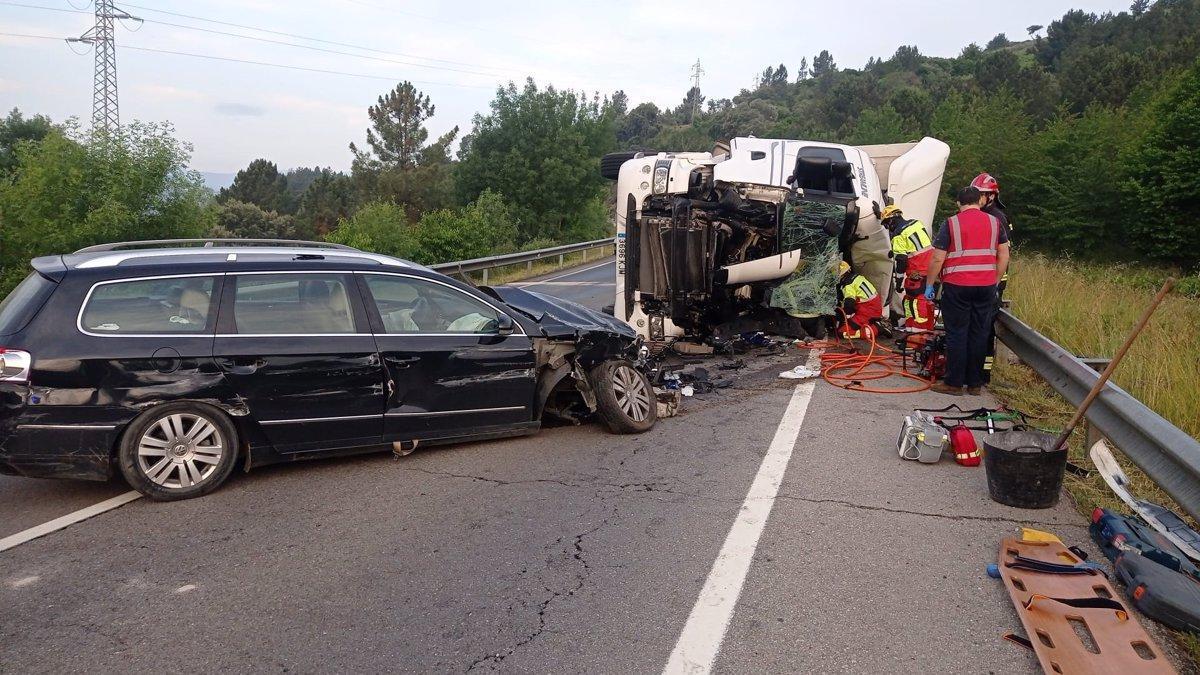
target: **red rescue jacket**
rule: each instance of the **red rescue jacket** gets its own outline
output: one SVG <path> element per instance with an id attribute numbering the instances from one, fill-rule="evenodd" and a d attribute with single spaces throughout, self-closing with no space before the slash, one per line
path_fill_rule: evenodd
<path id="1" fill-rule="evenodd" d="M 949 229 L 950 243 L 941 275 L 943 283 L 964 286 L 985 286 L 997 284 L 997 255 L 1001 224 L 999 219 L 978 209 L 967 209 L 949 218 L 946 225 Z"/>

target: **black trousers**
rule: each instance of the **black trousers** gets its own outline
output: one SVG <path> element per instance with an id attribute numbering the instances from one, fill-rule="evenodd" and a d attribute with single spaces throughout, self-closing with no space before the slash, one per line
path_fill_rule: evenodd
<path id="1" fill-rule="evenodd" d="M 943 283 L 940 307 L 946 332 L 946 372 L 944 380 L 947 385 L 955 387 L 967 386 L 974 387 L 984 384 L 984 362 L 987 355 L 995 316 L 997 287 L 993 285 L 985 286 L 962 286 Z"/>

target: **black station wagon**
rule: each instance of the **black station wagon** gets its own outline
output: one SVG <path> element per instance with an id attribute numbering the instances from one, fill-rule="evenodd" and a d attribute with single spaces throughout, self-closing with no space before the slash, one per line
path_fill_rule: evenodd
<path id="1" fill-rule="evenodd" d="M 218 487 L 240 461 L 245 469 L 277 462 L 375 450 L 388 444 L 401 455 L 419 445 L 535 433 L 547 414 L 575 421 L 595 413 L 614 433 L 641 433 L 654 425 L 658 406 L 643 367 L 640 340 L 627 324 L 577 304 L 512 287 L 476 288 L 413 263 L 334 244 L 264 240 L 142 241 L 93 247 L 72 254 L 34 259 L 30 275 L 0 304 L 0 474 L 106 480 L 118 470 L 134 488 L 155 499 L 198 497 Z"/>

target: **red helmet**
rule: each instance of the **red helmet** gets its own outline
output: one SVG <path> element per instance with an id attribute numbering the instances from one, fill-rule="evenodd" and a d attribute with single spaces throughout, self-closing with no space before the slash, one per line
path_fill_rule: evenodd
<path id="1" fill-rule="evenodd" d="M 998 181 L 988 173 L 981 173 L 972 180 L 970 186 L 976 188 L 982 193 L 998 193 L 999 189 Z"/>

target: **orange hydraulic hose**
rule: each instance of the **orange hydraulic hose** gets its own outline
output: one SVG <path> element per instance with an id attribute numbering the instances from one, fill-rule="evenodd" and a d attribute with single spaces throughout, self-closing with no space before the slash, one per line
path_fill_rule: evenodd
<path id="1" fill-rule="evenodd" d="M 807 349 L 825 349 L 820 358 L 822 378 L 834 386 L 853 391 L 886 394 L 915 393 L 929 389 L 933 382 L 905 370 L 902 354 L 878 344 L 873 334 L 870 338 L 870 351 L 866 354 L 859 353 L 852 341 L 848 341 L 848 346 L 844 346 L 841 339 L 808 342 L 798 346 Z M 916 381 L 918 385 L 900 388 L 881 388 L 864 386 L 864 382 L 883 380 L 892 377 L 898 377 Z"/>

